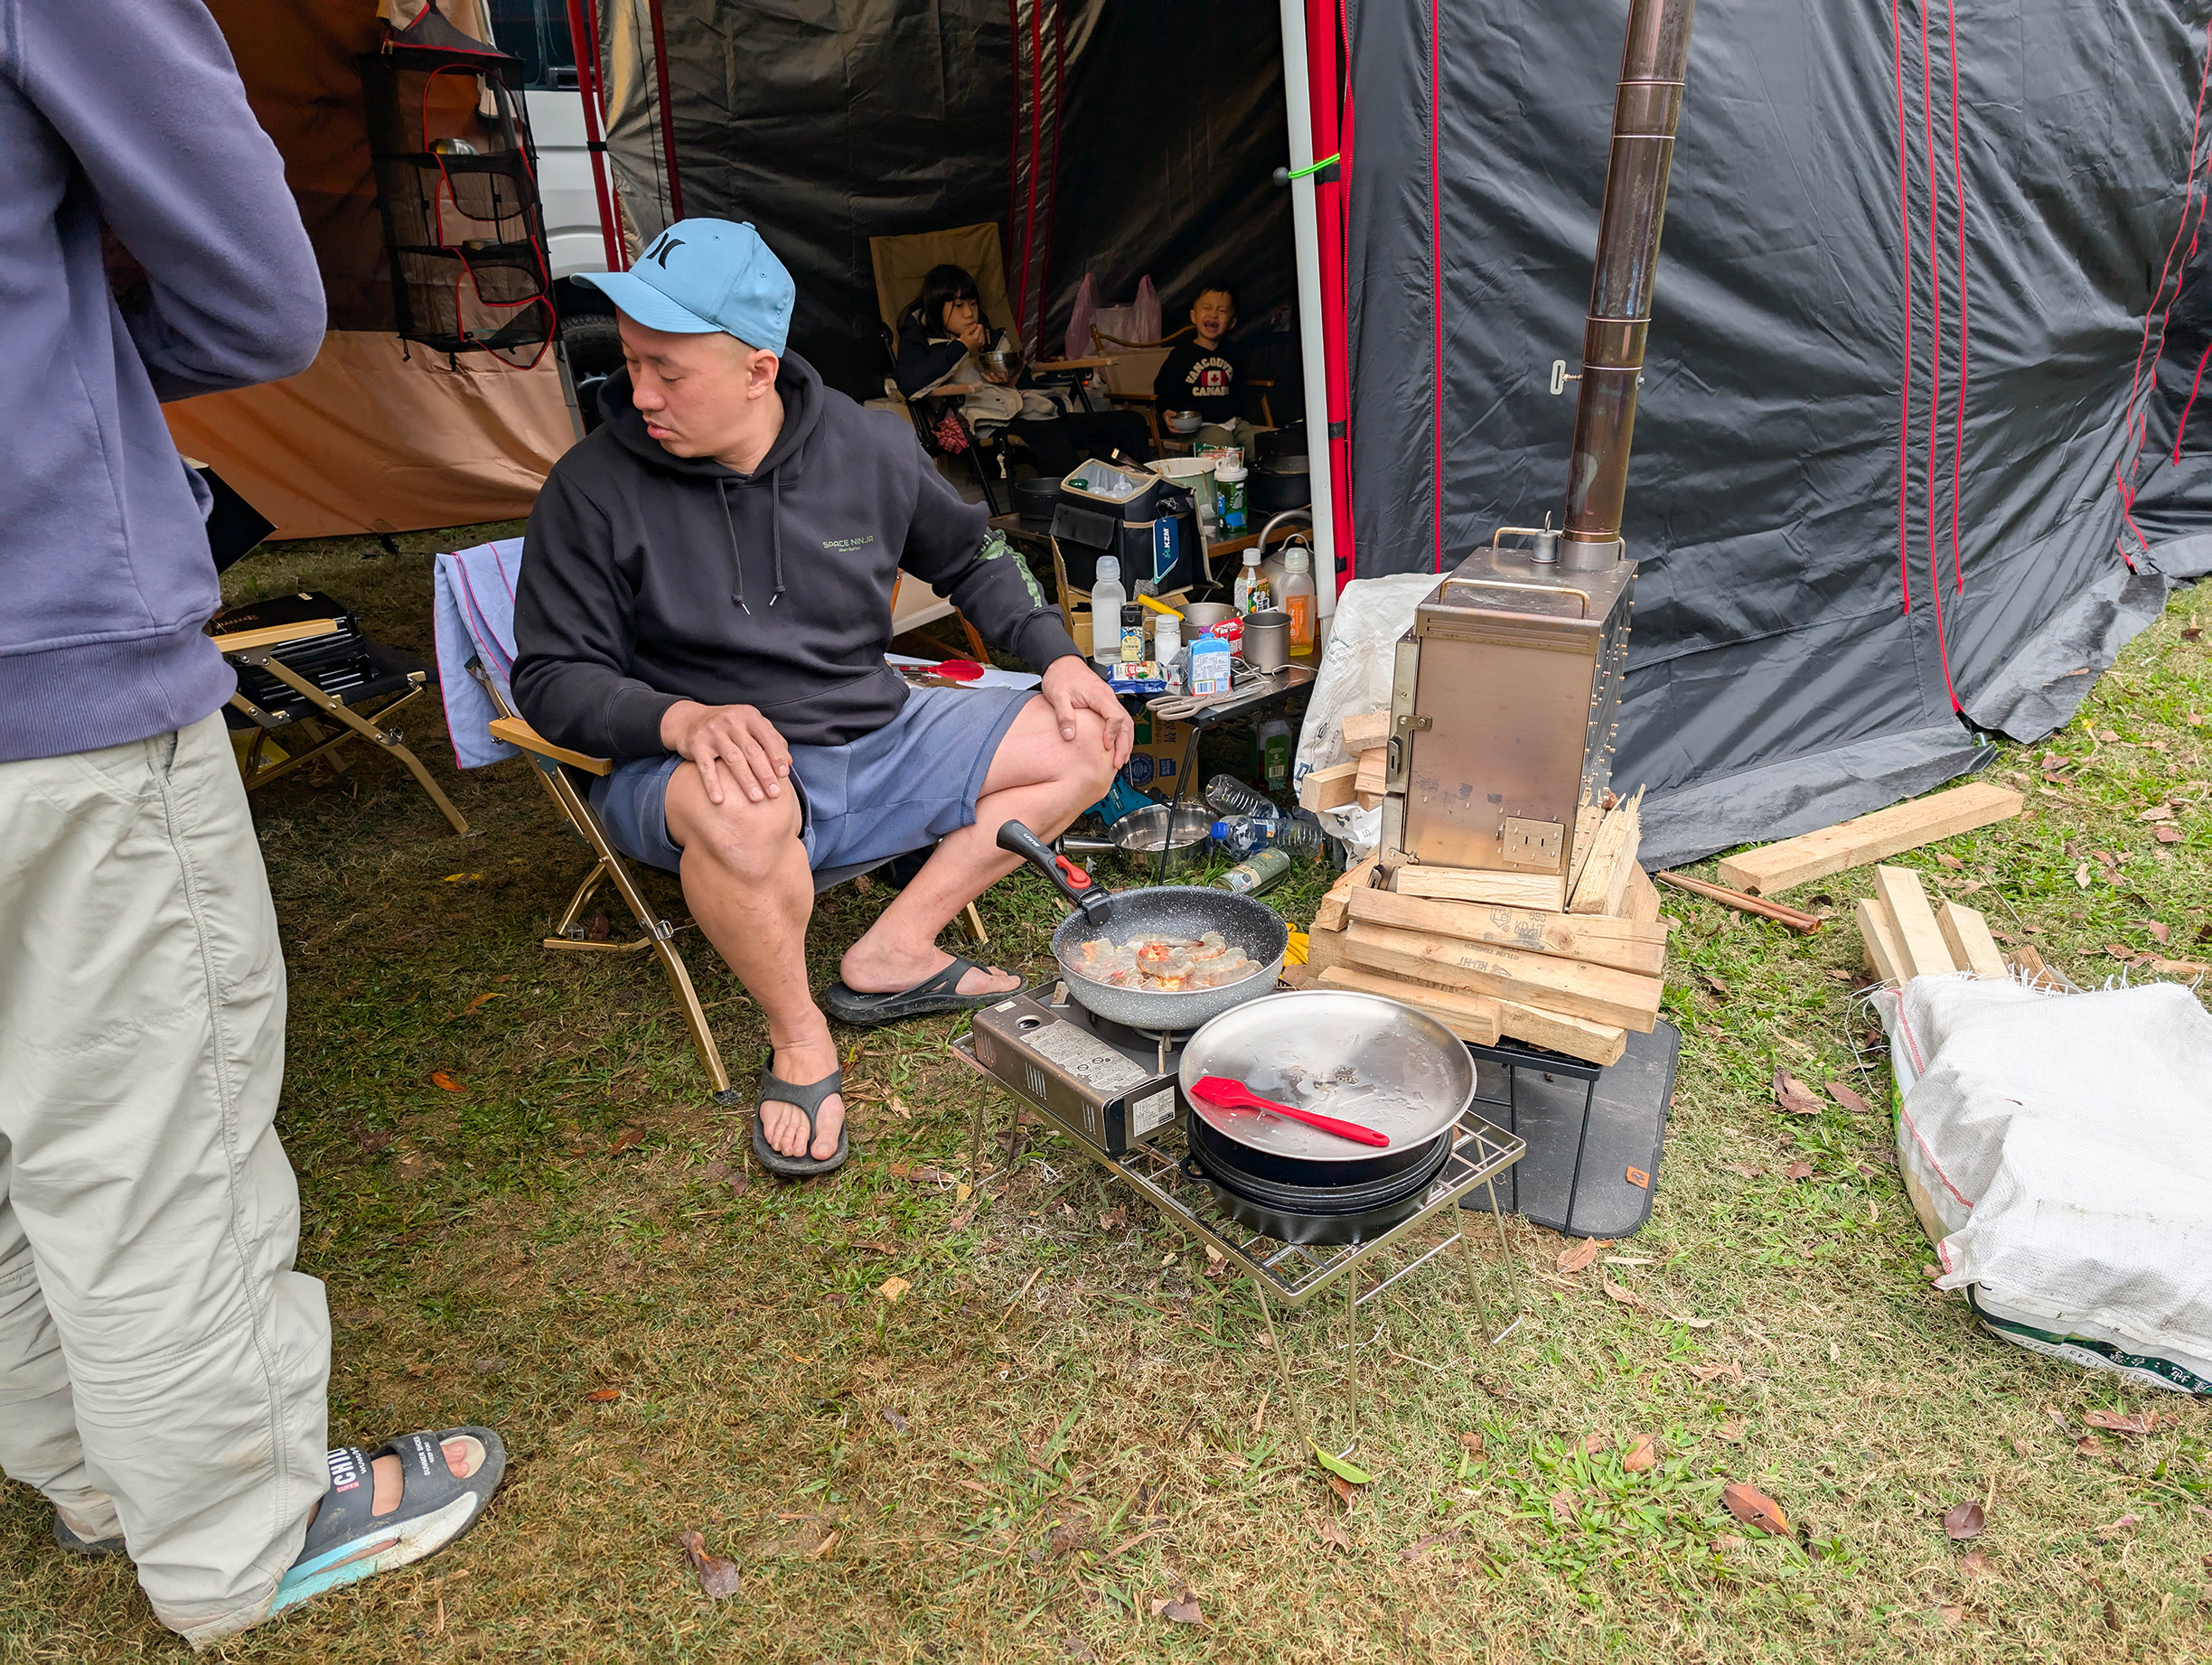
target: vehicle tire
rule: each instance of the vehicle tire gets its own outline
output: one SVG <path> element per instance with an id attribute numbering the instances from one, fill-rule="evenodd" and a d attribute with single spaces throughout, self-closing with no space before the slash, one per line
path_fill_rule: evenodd
<path id="1" fill-rule="evenodd" d="M 605 313 L 586 313 L 563 318 L 558 326 L 586 432 L 595 431 L 600 421 L 599 395 L 607 379 L 623 367 L 622 347 L 615 318 Z"/>

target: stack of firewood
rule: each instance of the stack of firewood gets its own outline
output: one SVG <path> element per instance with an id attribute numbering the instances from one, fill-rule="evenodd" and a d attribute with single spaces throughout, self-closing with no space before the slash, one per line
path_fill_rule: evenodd
<path id="1" fill-rule="evenodd" d="M 1411 863 L 1395 852 L 1379 852 L 1345 873 L 1324 899 L 1313 921 L 1302 981 L 1313 986 L 1354 988 L 1385 995 L 1432 1013 L 1463 1039 L 1485 1045 L 1507 1037 L 1605 1065 L 1624 1054 L 1628 1031 L 1651 1032 L 1660 1006 L 1666 938 L 1656 892 L 1637 862 L 1640 795 L 1607 809 L 1585 809 L 1572 871 L 1562 876 L 1486 872 Z M 1308 775 L 1300 801 L 1317 809 L 1352 800 L 1338 791 L 1364 794 L 1369 775 L 1379 791 L 1388 713 L 1345 718 L 1345 744 L 1360 761 Z"/>

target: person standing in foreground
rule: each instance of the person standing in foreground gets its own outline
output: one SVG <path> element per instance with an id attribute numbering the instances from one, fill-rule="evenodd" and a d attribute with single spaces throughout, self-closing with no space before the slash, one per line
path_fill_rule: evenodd
<path id="1" fill-rule="evenodd" d="M 236 682 L 202 628 L 220 599 L 203 528 L 204 488 L 177 457 L 157 402 L 296 374 L 317 352 L 325 317 L 317 267 L 274 148 L 254 120 L 224 41 L 202 0 L 0 0 L 0 344 L 21 396 L 0 404 L 0 1469 L 52 1501 L 56 1543 L 79 1555 L 129 1554 L 159 1621 L 201 1647 L 323 1589 L 431 1554 L 474 1520 L 505 1462 L 496 1435 L 473 1428 L 325 1453 L 330 1326 L 321 1283 L 293 1270 L 299 1225 L 296 1183 L 273 1127 L 284 1060 L 285 973 L 261 856 L 220 709 Z M 147 303 L 126 317 L 104 272 L 103 231 L 145 273 Z"/>
<path id="2" fill-rule="evenodd" d="M 789 1178 L 829 1173 L 848 1156 L 838 1046 L 810 992 L 805 951 L 815 876 L 927 849 L 927 862 L 845 954 L 822 1003 L 839 1022 L 869 1026 L 993 1004 L 1021 986 L 1014 975 L 945 953 L 935 938 L 959 911 L 1020 864 L 995 843 L 1009 820 L 1052 837 L 1104 794 L 1130 751 L 1132 723 L 980 506 L 961 502 L 896 415 L 862 408 L 786 347 L 796 288 L 752 225 L 698 217 L 670 225 L 626 272 L 580 275 L 615 304 L 626 368 L 601 392 L 602 426 L 557 463 L 530 519 L 517 593 L 514 693 L 522 714 L 554 744 L 619 761 L 591 799 L 617 848 L 680 876 L 696 920 L 764 1014 L 770 1037 L 752 1144 L 764 1167 Z M 910 688 L 885 661 L 902 571 L 948 596 L 986 638 L 1041 672 L 1040 689 Z"/>

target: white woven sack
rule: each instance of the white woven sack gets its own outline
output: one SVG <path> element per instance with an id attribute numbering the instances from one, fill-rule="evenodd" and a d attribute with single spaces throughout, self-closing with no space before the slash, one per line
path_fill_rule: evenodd
<path id="1" fill-rule="evenodd" d="M 1964 1289 L 1982 1321 L 2008 1341 L 2169 1389 L 2212 1393 L 2212 1021 L 2189 989 L 2170 984 L 2051 996 L 2010 983 L 1930 976 L 1879 996 L 1898 1089 L 1898 1148 L 1907 1187 L 1943 1264 L 1937 1287 Z"/>
<path id="2" fill-rule="evenodd" d="M 1434 574 L 1411 574 L 1351 582 L 1341 591 L 1302 726 L 1293 772 L 1294 782 L 1302 781 L 1307 772 L 1349 760 L 1342 740 L 1343 717 L 1387 708 L 1391 701 L 1397 640 L 1411 627 L 1417 607 L 1439 582 Z M 1362 853 L 1373 847 L 1380 836 L 1381 809 L 1362 811 L 1354 804 L 1317 813 L 1325 828 Z"/>

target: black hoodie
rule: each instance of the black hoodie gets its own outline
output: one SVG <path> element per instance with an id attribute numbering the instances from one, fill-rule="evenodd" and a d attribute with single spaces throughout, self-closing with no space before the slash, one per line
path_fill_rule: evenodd
<path id="1" fill-rule="evenodd" d="M 679 699 L 757 706 L 790 744 L 841 745 L 883 726 L 904 706 L 909 685 L 884 663 L 899 570 L 946 594 L 991 643 L 1039 669 L 1078 650 L 1021 561 L 988 526 L 985 509 L 963 503 L 923 453 L 907 421 L 827 389 L 802 358 L 786 353 L 776 381 L 785 413 L 781 431 L 755 472 L 742 475 L 708 458 L 676 458 L 648 435 L 621 373 L 602 392 L 603 426 L 556 463 L 529 520 L 516 602 L 513 691 L 523 716 L 550 742 L 589 753 L 630 759 L 661 753 L 660 718 Z"/>

